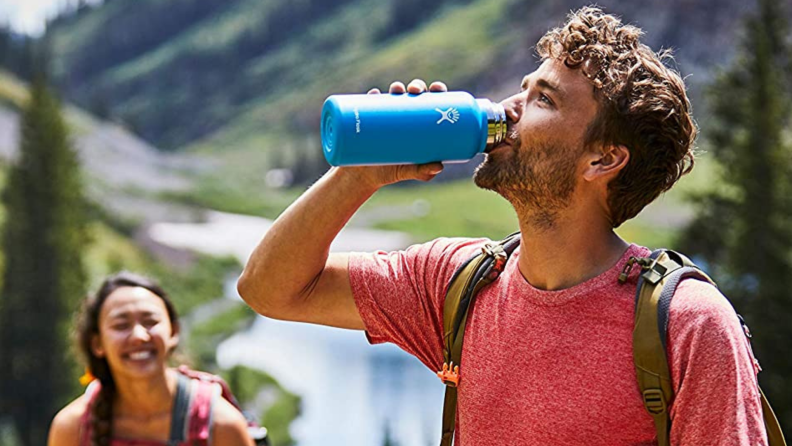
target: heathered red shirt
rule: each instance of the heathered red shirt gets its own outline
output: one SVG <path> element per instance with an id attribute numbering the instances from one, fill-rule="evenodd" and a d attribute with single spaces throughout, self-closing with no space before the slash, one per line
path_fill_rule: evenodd
<path id="1" fill-rule="evenodd" d="M 633 271 L 627 284 L 620 285 L 616 279 L 630 256 L 647 256 L 650 250 L 632 244 L 617 263 L 599 276 L 565 290 L 545 291 L 533 288 L 518 270 L 519 248 L 513 254 L 500 278 L 479 293 L 466 329 L 458 401 L 457 446 L 543 445 L 656 445 L 655 425 L 642 405 L 633 365 L 632 337 L 637 271 Z M 670 407 L 672 445 L 765 445 L 766 441 L 752 353 L 731 305 L 714 287 L 697 280 L 683 280 L 670 307 L 668 350 L 675 395 Z M 442 314 L 444 297 L 449 280 L 458 266 L 479 251 L 486 239 L 439 239 L 398 252 L 352 253 L 349 264 L 349 274 L 354 296 L 371 343 L 392 342 L 419 359 L 434 372 L 442 367 Z"/>

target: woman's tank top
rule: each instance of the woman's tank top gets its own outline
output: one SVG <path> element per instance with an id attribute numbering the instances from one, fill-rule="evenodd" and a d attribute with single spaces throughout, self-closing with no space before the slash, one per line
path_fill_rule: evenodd
<path id="1" fill-rule="evenodd" d="M 220 395 L 221 388 L 215 383 L 188 378 L 180 373 L 178 377 L 177 391 L 174 400 L 171 424 L 170 440 L 166 442 L 120 438 L 115 438 L 111 440 L 110 446 L 208 446 L 211 441 L 211 415 L 213 402 L 216 397 Z M 80 446 L 90 446 L 93 431 L 92 418 L 92 410 L 101 386 L 97 379 L 86 388 L 89 403 L 81 420 L 80 433 Z"/>

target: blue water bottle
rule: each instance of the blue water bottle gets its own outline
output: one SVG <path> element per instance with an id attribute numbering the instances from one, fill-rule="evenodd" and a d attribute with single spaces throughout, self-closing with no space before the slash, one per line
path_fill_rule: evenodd
<path id="1" fill-rule="evenodd" d="M 321 120 L 321 136 L 324 155 L 331 166 L 403 164 L 420 164 L 439 161 L 446 162 L 463 162 L 469 160 L 479 153 L 497 146 L 504 140 L 506 133 L 506 115 L 502 106 L 487 99 L 477 99 L 467 92 L 429 92 L 420 94 L 374 94 L 331 95 L 324 103 Z"/>

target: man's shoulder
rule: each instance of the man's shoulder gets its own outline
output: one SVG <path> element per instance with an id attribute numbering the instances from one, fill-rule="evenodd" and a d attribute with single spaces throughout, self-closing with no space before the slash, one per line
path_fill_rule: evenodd
<path id="1" fill-rule="evenodd" d="M 698 329 L 703 329 L 707 327 L 720 326 L 725 324 L 732 325 L 737 321 L 736 311 L 727 298 L 711 283 L 693 278 L 689 278 L 682 281 L 677 288 L 670 306 L 670 322 L 677 321 Z"/>
<path id="2" fill-rule="evenodd" d="M 427 242 L 413 245 L 408 249 L 414 248 L 435 249 L 433 250 L 446 251 L 469 250 L 475 251 L 485 244 L 493 242 L 490 239 L 481 237 L 482 238 L 458 237 L 439 237 Z"/>
<path id="3" fill-rule="evenodd" d="M 701 278 L 689 277 L 682 280 L 677 287 L 674 293 L 669 310 L 671 323 L 683 321 L 684 325 L 702 323 L 731 324 L 736 320 L 735 311 L 730 302 L 715 285 Z M 633 245 L 635 250 L 643 256 L 649 256 L 653 251 L 645 246 Z"/>
<path id="4" fill-rule="evenodd" d="M 481 251 L 481 247 L 488 243 L 492 242 L 490 239 L 484 238 L 447 237 L 440 237 L 425 242 L 413 244 L 403 250 L 386 253 L 381 251 L 376 253 L 369 253 L 375 256 L 381 255 L 394 256 L 405 256 L 409 258 L 422 259 L 429 262 L 445 265 L 454 266 L 462 263 Z"/>

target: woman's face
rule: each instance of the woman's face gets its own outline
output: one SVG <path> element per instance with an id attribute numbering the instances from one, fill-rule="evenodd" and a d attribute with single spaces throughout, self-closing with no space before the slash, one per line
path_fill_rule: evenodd
<path id="1" fill-rule="evenodd" d="M 103 303 L 99 316 L 99 335 L 95 336 L 92 343 L 93 352 L 96 356 L 106 358 L 115 379 L 132 378 L 146 378 L 161 372 L 165 369 L 168 356 L 178 343 L 178 327 L 172 326 L 167 310 L 162 298 L 142 287 L 121 287 L 112 292 Z"/>

